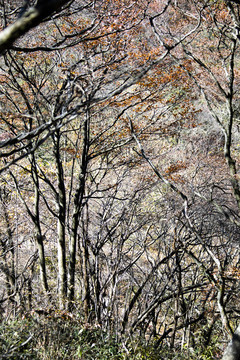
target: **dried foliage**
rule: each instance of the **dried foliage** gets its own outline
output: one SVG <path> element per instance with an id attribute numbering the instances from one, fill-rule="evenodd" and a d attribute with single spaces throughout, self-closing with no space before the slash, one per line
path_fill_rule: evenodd
<path id="1" fill-rule="evenodd" d="M 229 1 L 141 0 L 74 1 L 28 2 L 23 7 L 15 2 L 2 1 L 1 5 L 0 70 L 0 298 L 2 328 L 8 336 L 1 336 L 1 350 L 5 358 L 124 359 L 172 359 L 176 358 L 203 359 L 220 358 L 239 321 L 239 237 L 240 233 L 239 120 L 239 34 L 240 14 L 238 2 Z M 22 330 L 16 334 L 16 325 Z"/>

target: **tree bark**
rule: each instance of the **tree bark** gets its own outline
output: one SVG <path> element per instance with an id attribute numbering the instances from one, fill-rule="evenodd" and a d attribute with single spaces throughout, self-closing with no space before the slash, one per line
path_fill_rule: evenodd
<path id="1" fill-rule="evenodd" d="M 238 326 L 234 333 L 232 338 L 225 351 L 223 355 L 222 360 L 240 360 L 240 325 L 238 325 Z"/>
<path id="2" fill-rule="evenodd" d="M 40 279 L 42 287 L 46 294 L 47 292 L 48 294 L 48 286 L 46 268 L 44 245 L 43 240 L 44 238 L 42 234 L 40 222 L 40 215 L 39 211 L 40 207 L 40 198 L 39 185 L 39 181 L 37 173 L 36 165 L 34 156 L 33 155 L 31 159 L 32 165 L 32 175 L 34 182 L 35 201 L 34 202 L 34 214 L 32 217 L 33 223 L 34 221 L 35 233 L 35 238 L 38 248 L 39 261 L 40 271 Z"/>
<path id="3" fill-rule="evenodd" d="M 58 214 L 58 227 L 57 231 L 58 237 L 58 269 L 59 291 L 59 300 L 60 308 L 64 308 L 67 296 L 67 276 L 66 253 L 66 192 L 65 187 L 63 170 L 61 157 L 60 150 L 60 133 L 58 129 L 53 136 L 54 146 L 54 154 L 56 162 L 57 168 L 58 189 L 56 195 L 56 202 Z"/>
<path id="4" fill-rule="evenodd" d="M 79 221 L 82 208 L 83 198 L 85 190 L 85 186 L 87 170 L 88 162 L 89 138 L 90 115 L 88 108 L 86 111 L 86 117 L 84 123 L 84 134 L 83 147 L 81 163 L 81 167 L 78 181 L 79 181 L 78 187 L 76 190 L 74 198 L 74 209 L 72 225 L 70 241 L 69 248 L 69 283 L 68 298 L 70 307 L 74 299 L 75 287 L 75 278 L 76 258 L 77 236 L 78 229 L 79 225 Z M 85 256 L 83 253 L 83 259 Z"/>
<path id="5" fill-rule="evenodd" d="M 60 11 L 61 7 L 69 2 L 69 0 L 49 0 L 47 1 L 38 1 L 37 6 L 32 7 L 28 10 L 16 21 L 1 32 L 0 33 L 0 53 L 4 52 L 5 50 L 10 48 L 14 41 L 26 33 L 32 28 L 40 24 L 44 19 L 52 14 L 56 11 Z"/>

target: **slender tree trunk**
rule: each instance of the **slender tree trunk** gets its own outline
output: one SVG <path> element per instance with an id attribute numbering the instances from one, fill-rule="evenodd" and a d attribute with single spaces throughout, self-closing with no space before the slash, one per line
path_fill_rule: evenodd
<path id="1" fill-rule="evenodd" d="M 73 301 L 74 301 L 75 285 L 75 275 L 76 259 L 77 237 L 78 223 L 79 221 L 77 212 L 75 211 L 73 215 L 72 229 L 70 238 L 69 249 L 69 267 L 68 272 L 69 276 L 68 297 L 69 305 L 68 303 L 69 310 L 71 310 Z"/>
<path id="2" fill-rule="evenodd" d="M 58 284 L 59 300 L 60 308 L 64 308 L 67 295 L 67 275 L 66 258 L 66 254 L 65 233 L 65 225 L 61 218 L 58 221 L 58 276 L 59 286 Z"/>
<path id="3" fill-rule="evenodd" d="M 79 187 L 76 192 L 74 202 L 74 210 L 70 240 L 69 247 L 69 279 L 68 296 L 69 304 L 70 308 L 72 306 L 70 304 L 74 301 L 75 287 L 75 278 L 76 258 L 77 238 L 77 234 L 79 225 L 81 208 L 82 208 L 82 202 L 85 186 L 85 176 L 81 175 L 79 179 Z M 83 255 L 83 262 L 84 260 L 84 253 Z"/>
<path id="4" fill-rule="evenodd" d="M 40 196 L 39 191 L 39 184 L 36 171 L 37 171 L 35 165 L 34 167 L 33 176 L 35 187 L 35 205 L 34 203 L 35 213 L 33 218 L 35 229 L 35 239 L 37 244 L 38 250 L 39 261 L 40 271 L 40 277 L 41 285 L 46 294 L 47 293 L 49 289 L 48 286 L 46 270 L 45 254 L 44 247 L 43 236 L 41 230 L 40 222 L 39 205 Z"/>
<path id="5" fill-rule="evenodd" d="M 28 212 L 31 217 L 34 224 L 35 240 L 37 244 L 38 250 L 39 261 L 40 273 L 40 277 L 41 285 L 46 294 L 49 290 L 48 286 L 46 268 L 45 256 L 44 245 L 44 238 L 42 234 L 40 222 L 40 186 L 39 182 L 38 171 L 34 154 L 30 155 L 31 167 L 32 177 L 34 184 L 34 191 L 35 195 L 34 208 L 34 213 L 30 213 L 30 211 L 28 211 Z"/>
<path id="6" fill-rule="evenodd" d="M 43 238 L 41 231 L 41 228 L 38 227 L 36 223 L 35 225 L 35 236 L 38 248 L 39 263 L 40 271 L 40 277 L 41 285 L 43 289 L 47 294 L 49 290 L 48 286 L 46 270 L 45 253 L 44 249 Z"/>
<path id="7" fill-rule="evenodd" d="M 88 245 L 85 243 L 84 242 L 83 249 L 83 275 L 85 295 L 84 298 L 84 317 L 86 322 L 90 321 L 89 320 L 90 299 L 90 294 L 89 275 L 88 266 L 89 260 Z"/>
<path id="8" fill-rule="evenodd" d="M 2 242 L 2 247 L 4 250 L 3 254 L 4 264 L 5 262 L 4 267 L 5 267 L 7 271 L 5 273 L 6 276 L 7 292 L 9 296 L 14 292 L 15 282 L 15 249 L 12 234 L 11 226 L 8 212 L 7 211 L 5 203 L 2 198 L 1 194 L 0 193 L 1 199 L 1 204 L 3 209 L 5 224 L 6 222 L 8 242 L 7 246 L 3 243 Z M 8 251 L 10 251 L 11 257 L 11 262 L 10 266 L 8 265 L 7 256 Z"/>
<path id="9" fill-rule="evenodd" d="M 58 282 L 59 280 L 58 288 L 59 300 L 60 308 L 64 308 L 67 296 L 67 276 L 66 253 L 66 195 L 64 179 L 63 169 L 60 152 L 60 132 L 56 131 L 53 137 L 54 143 L 54 154 L 56 162 L 57 167 L 58 189 L 56 196 L 57 207 L 58 215 L 58 226 L 57 230 L 58 240 Z"/>
<path id="10" fill-rule="evenodd" d="M 75 279 L 76 257 L 77 235 L 82 207 L 83 199 L 85 188 L 86 177 L 88 162 L 89 138 L 90 115 L 87 109 L 84 124 L 84 138 L 82 155 L 81 166 L 79 177 L 79 184 L 76 190 L 74 200 L 74 209 L 72 227 L 69 248 L 69 283 L 68 294 L 69 306 L 71 309 L 71 305 L 74 300 L 75 288 Z M 83 262 L 85 261 L 85 257 L 83 253 Z M 82 267 L 85 268 L 85 266 Z M 85 278 L 84 281 L 85 284 Z"/>

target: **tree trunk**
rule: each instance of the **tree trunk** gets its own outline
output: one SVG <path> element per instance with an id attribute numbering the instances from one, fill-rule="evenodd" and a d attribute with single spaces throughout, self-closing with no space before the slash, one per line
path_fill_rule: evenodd
<path id="1" fill-rule="evenodd" d="M 59 298 L 60 308 L 64 309 L 67 293 L 67 276 L 66 259 L 66 255 L 65 234 L 65 227 L 61 220 L 59 218 L 58 223 L 58 273 L 59 279 L 58 277 L 59 283 L 59 289 L 58 287 Z"/>
<path id="2" fill-rule="evenodd" d="M 223 356 L 222 360 L 240 360 L 240 325 L 238 325 L 238 326 L 234 333 L 232 338 L 225 351 L 223 355 Z"/>
<path id="3" fill-rule="evenodd" d="M 48 293 L 49 288 L 48 287 L 47 277 L 46 270 L 46 266 L 44 248 L 43 241 L 43 237 L 41 233 L 41 229 L 35 224 L 36 240 L 38 248 L 39 261 L 40 273 L 40 277 L 41 285 L 46 294 L 47 293 Z"/>
<path id="4" fill-rule="evenodd" d="M 58 227 L 57 231 L 58 235 L 58 282 L 59 280 L 58 288 L 59 302 L 60 308 L 64 309 L 67 296 L 67 275 L 66 252 L 66 194 L 63 169 L 60 151 L 60 140 L 61 134 L 58 129 L 53 136 L 54 146 L 54 153 L 57 169 L 57 174 L 58 186 L 56 194 L 56 202 L 58 214 Z"/>
<path id="5" fill-rule="evenodd" d="M 90 117 L 88 109 L 86 111 L 86 117 L 84 123 L 84 134 L 83 147 L 81 163 L 81 167 L 78 181 L 79 181 L 78 189 L 77 187 L 74 198 L 74 209 L 72 227 L 70 240 L 69 251 L 69 285 L 68 294 L 69 306 L 71 309 L 71 305 L 74 301 L 75 285 L 75 279 L 76 257 L 77 235 L 79 223 L 80 216 L 82 209 L 83 198 L 85 190 L 85 186 L 87 170 L 88 162 L 89 139 L 89 135 Z"/>

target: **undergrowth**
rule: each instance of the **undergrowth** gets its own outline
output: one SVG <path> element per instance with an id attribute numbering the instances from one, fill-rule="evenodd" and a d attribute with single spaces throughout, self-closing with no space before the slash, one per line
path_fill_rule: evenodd
<path id="1" fill-rule="evenodd" d="M 194 360 L 199 359 L 204 360 L 217 359 L 218 355 L 212 346 L 204 350 L 196 349 L 195 351 L 187 349 L 183 351 L 175 349 L 171 351 L 169 348 L 156 348 L 154 342 L 147 344 L 141 339 L 136 339 L 124 343 L 114 336 L 103 331 L 99 325 L 91 326 L 61 314 L 55 313 L 46 317 L 29 316 L 23 319 L 16 319 L 11 321 L 5 322 L 0 325 L 0 359 L 23 360 L 23 359 L 40 360 L 98 360 L 157 360 L 176 359 L 181 360 L 185 359 Z"/>

